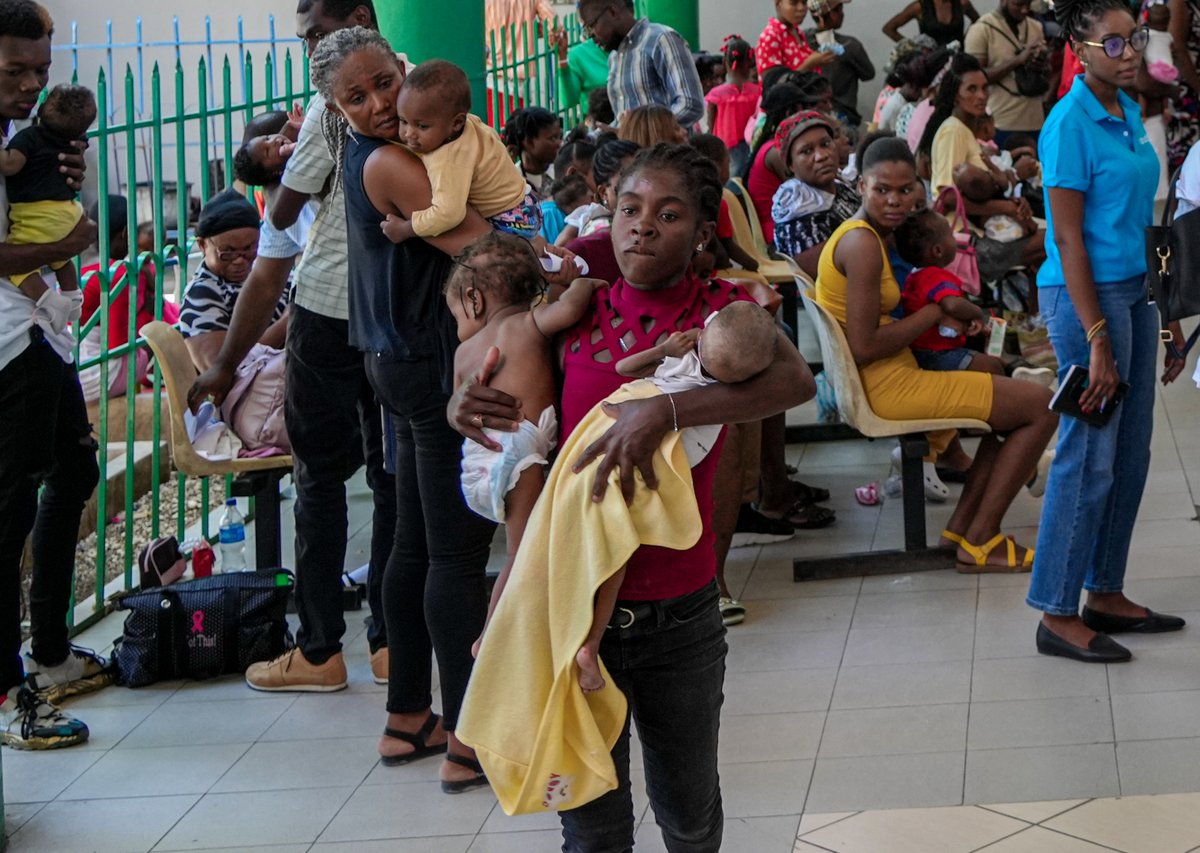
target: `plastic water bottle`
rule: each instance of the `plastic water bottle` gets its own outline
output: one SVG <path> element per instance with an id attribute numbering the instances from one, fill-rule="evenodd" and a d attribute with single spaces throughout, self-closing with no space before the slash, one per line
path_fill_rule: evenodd
<path id="1" fill-rule="evenodd" d="M 230 498 L 225 501 L 226 508 L 220 520 L 219 537 L 222 572 L 248 571 L 245 552 L 245 529 L 244 520 L 236 505 L 236 499 Z"/>

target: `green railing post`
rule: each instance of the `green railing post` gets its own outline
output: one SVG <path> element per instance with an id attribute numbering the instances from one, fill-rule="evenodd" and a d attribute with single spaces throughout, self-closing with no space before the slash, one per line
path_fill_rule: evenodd
<path id="1" fill-rule="evenodd" d="M 135 408 L 136 392 L 136 358 L 131 347 L 127 345 L 126 370 L 126 403 L 124 525 L 124 576 L 126 588 L 133 587 L 134 536 L 134 504 L 136 493 L 135 466 L 136 416 Z M 136 112 L 134 105 L 134 80 L 132 69 L 127 65 L 125 85 L 126 134 L 128 183 L 127 188 L 127 224 L 131 255 L 136 254 L 138 183 L 137 185 Z M 126 290 L 128 310 L 128 344 L 133 344 L 137 338 L 136 313 L 138 290 L 138 272 L 135 264 L 128 264 L 123 282 Z M 98 586 L 102 597 L 104 572 L 98 575 Z M 110 257 L 106 254 L 101 260 L 101 265 L 107 265 Z"/>
<path id="2" fill-rule="evenodd" d="M 463 68 L 472 84 L 472 100 L 475 113 L 481 117 L 486 115 L 485 106 L 484 29 L 484 4 L 478 0 L 442 0 L 436 3 L 429 0 L 389 0 L 375 5 L 380 30 L 396 50 L 405 52 L 411 61 L 418 62 L 435 57 L 451 61 Z"/>
<path id="3" fill-rule="evenodd" d="M 152 112 L 152 158 L 153 204 L 155 227 L 155 251 L 149 259 L 138 250 L 135 233 L 131 232 L 130 254 L 137 258 L 136 267 L 139 282 L 142 265 L 151 261 L 155 293 L 154 316 L 160 319 L 162 315 L 162 294 L 165 271 L 165 261 L 159 236 L 162 232 L 162 221 L 165 210 L 164 199 L 162 110 L 160 69 L 157 61 L 153 67 L 151 82 Z M 161 431 L 161 378 L 155 370 L 155 382 L 152 395 L 151 478 L 152 538 L 160 537 Z M 137 330 L 134 326 L 129 341 L 137 341 Z M 136 353 L 131 353 L 131 361 L 136 361 Z"/>
<path id="4" fill-rule="evenodd" d="M 640 5 L 644 15 L 653 21 L 672 27 L 688 42 L 694 52 L 700 50 L 699 25 L 699 0 L 641 0 Z"/>

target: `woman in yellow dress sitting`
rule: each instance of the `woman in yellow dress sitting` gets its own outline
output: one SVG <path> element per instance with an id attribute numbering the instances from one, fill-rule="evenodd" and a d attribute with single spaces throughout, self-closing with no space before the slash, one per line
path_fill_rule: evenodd
<path id="1" fill-rule="evenodd" d="M 910 213 L 918 194 L 914 159 L 904 140 L 885 138 L 872 143 L 863 156 L 859 186 L 864 206 L 831 235 L 819 260 L 816 301 L 830 311 L 843 326 L 870 405 L 878 416 L 889 419 L 971 418 L 986 421 L 994 431 L 982 439 L 961 496 L 942 536 L 942 547 L 957 547 L 957 568 L 963 572 L 1030 571 L 1034 551 L 1018 545 L 1000 532 L 1001 521 L 1017 492 L 1030 477 L 1056 426 L 1057 416 L 1048 410 L 1050 392 L 1041 386 L 984 373 L 964 371 L 928 371 L 920 369 L 908 347 L 919 335 L 946 319 L 935 303 L 897 321 L 890 314 L 900 300 L 900 289 L 887 258 L 886 240 Z M 931 435 L 933 450 L 941 451 L 954 433 Z"/>

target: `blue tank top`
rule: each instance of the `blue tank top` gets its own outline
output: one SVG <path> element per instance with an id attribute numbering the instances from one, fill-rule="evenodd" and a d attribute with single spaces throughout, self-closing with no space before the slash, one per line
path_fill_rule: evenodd
<path id="1" fill-rule="evenodd" d="M 395 245 L 383 233 L 379 225 L 386 217 L 369 201 L 363 185 L 363 169 L 371 153 L 390 142 L 352 133 L 346 148 L 343 181 L 347 220 L 349 299 L 349 344 L 364 352 L 372 353 L 387 361 L 434 360 L 446 393 L 452 390 L 453 353 L 457 345 L 456 323 L 445 302 L 442 289 L 451 267 L 450 257 L 417 237 Z"/>

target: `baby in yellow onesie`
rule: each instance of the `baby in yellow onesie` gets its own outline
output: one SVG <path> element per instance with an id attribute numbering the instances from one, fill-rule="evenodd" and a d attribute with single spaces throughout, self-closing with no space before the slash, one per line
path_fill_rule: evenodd
<path id="1" fill-rule="evenodd" d="M 7 240 L 9 244 L 47 244 L 63 240 L 76 226 L 85 213 L 73 189 L 59 170 L 59 153 L 78 153 L 73 142 L 86 138 L 86 132 L 97 116 L 97 103 L 91 91 L 82 86 L 65 84 L 53 87 L 39 108 L 37 123 L 17 133 L 0 154 L 0 174 L 4 174 L 9 206 L 10 229 Z M 45 313 L 56 331 L 61 331 L 81 300 L 77 273 L 72 260 L 53 265 L 60 292 L 49 290 L 36 269 L 9 276 L 10 281 L 38 305 L 37 311 Z"/>
<path id="2" fill-rule="evenodd" d="M 498 231 L 533 240 L 541 230 L 541 205 L 516 167 L 498 134 L 471 113 L 470 85 L 465 73 L 457 66 L 445 60 L 431 60 L 417 66 L 405 79 L 397 100 L 398 140 L 424 161 L 433 194 L 430 207 L 412 212 L 411 220 L 389 215 L 382 228 L 391 241 L 399 243 L 413 237 L 433 237 L 451 230 L 463 221 L 469 204 Z"/>

